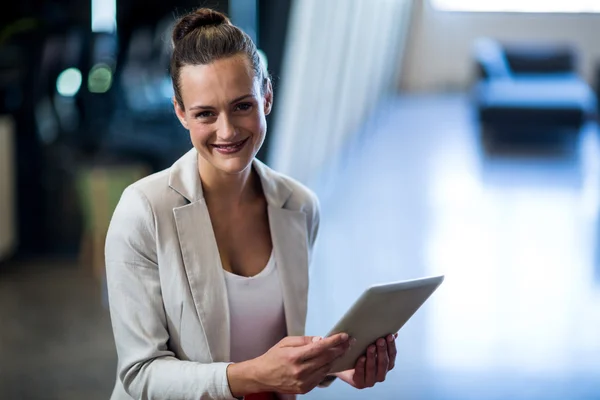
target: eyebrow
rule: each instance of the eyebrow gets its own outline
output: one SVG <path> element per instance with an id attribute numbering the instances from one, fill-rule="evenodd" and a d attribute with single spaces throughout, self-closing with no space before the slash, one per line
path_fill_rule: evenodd
<path id="1" fill-rule="evenodd" d="M 231 101 L 230 104 L 233 104 L 240 101 L 250 97 L 253 97 L 253 94 L 247 94 L 242 96 L 241 96 Z M 190 108 L 190 110 L 203 109 L 213 109 L 215 108 L 211 106 L 199 105 L 195 105 Z"/>

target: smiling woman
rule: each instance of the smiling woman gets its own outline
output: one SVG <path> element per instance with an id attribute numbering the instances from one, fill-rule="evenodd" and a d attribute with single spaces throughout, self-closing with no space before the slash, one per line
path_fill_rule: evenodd
<path id="1" fill-rule="evenodd" d="M 183 126 L 190 131 L 191 139 L 197 151 L 201 154 L 200 170 L 202 177 L 222 172 L 229 173 L 238 173 L 247 167 L 262 145 L 266 132 L 266 115 L 270 112 L 273 97 L 270 83 L 263 84 L 256 78 L 248 57 L 241 55 L 234 55 L 214 61 L 207 65 L 187 65 L 179 69 L 179 100 L 175 100 L 175 111 Z"/>
<path id="2" fill-rule="evenodd" d="M 124 192 L 112 219 L 106 242 L 106 267 L 110 309 L 119 362 L 113 400 L 166 399 L 292 399 L 338 377 L 357 388 L 366 388 L 384 380 L 389 369 L 393 368 L 396 353 L 393 335 L 378 340 L 352 370 L 330 375 L 331 363 L 347 351 L 351 342 L 344 332 L 324 339 L 304 336 L 308 289 L 308 268 L 319 225 L 318 200 L 309 189 L 263 165 L 255 157 L 267 134 L 266 115 L 271 111 L 273 96 L 271 82 L 252 40 L 224 15 L 206 8 L 182 17 L 174 27 L 171 72 L 174 90 L 173 102 L 177 118 L 188 131 L 194 148 L 168 169 L 135 183 Z"/>
<path id="3" fill-rule="evenodd" d="M 225 16 L 212 10 L 204 9 L 183 17 L 173 32 L 174 49 L 171 65 L 171 74 L 175 95 L 175 110 L 183 126 L 190 131 L 192 142 L 201 156 L 200 165 L 201 177 L 221 172 L 236 173 L 247 167 L 262 145 L 266 131 L 266 115 L 270 114 L 273 96 L 270 80 L 255 45 L 246 34 L 231 24 Z"/>

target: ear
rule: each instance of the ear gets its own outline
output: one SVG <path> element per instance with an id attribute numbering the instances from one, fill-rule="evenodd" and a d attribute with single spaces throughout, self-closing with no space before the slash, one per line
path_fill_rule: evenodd
<path id="1" fill-rule="evenodd" d="M 273 101 L 273 91 L 271 81 L 272 80 L 268 79 L 267 82 L 264 95 L 264 113 L 265 115 L 269 115 L 272 109 Z"/>
<path id="2" fill-rule="evenodd" d="M 174 109 L 176 115 L 183 127 L 187 130 L 189 130 L 189 129 L 186 118 L 185 112 L 181 106 L 180 106 L 175 97 L 172 98 Z"/>

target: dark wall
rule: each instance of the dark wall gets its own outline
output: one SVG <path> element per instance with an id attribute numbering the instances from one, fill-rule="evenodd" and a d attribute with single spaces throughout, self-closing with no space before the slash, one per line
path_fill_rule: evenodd
<path id="1" fill-rule="evenodd" d="M 127 0 L 118 2 L 117 13 L 117 22 L 119 31 L 120 43 L 129 43 L 129 39 L 133 30 L 141 26 L 153 26 L 159 21 L 167 16 L 177 17 L 193 10 L 199 7 L 209 7 L 224 12 L 228 11 L 229 0 L 208 0 L 204 1 L 182 0 L 173 1 L 155 0 Z M 121 54 L 127 53 L 122 50 Z"/>
<path id="2" fill-rule="evenodd" d="M 272 77 L 274 92 L 274 111 L 278 105 L 277 96 L 282 70 L 282 64 L 285 48 L 286 37 L 291 5 L 293 0 L 259 0 L 258 21 L 259 19 L 258 40 L 258 45 L 265 53 L 268 59 L 269 66 L 268 67 Z M 268 154 L 272 133 L 269 133 L 266 137 L 265 142 L 258 155 L 261 160 L 265 160 Z M 266 121 L 272 126 L 274 112 L 273 111 Z"/>

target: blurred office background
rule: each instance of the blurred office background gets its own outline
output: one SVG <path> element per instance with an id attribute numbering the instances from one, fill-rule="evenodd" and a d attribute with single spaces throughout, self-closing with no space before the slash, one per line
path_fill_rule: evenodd
<path id="1" fill-rule="evenodd" d="M 116 358 L 104 291 L 102 247 L 108 222 L 123 188 L 141 177 L 169 166 L 192 145 L 173 114 L 168 73 L 169 31 L 175 17 L 200 5 L 223 10 L 255 39 L 274 78 L 275 103 L 261 160 L 311 186 L 319 195 L 322 207 L 321 231 L 312 269 L 307 334 L 324 335 L 366 286 L 375 283 L 445 273 L 446 282 L 400 332 L 398 365 L 385 382 L 368 391 L 357 391 L 339 382 L 304 396 L 308 399 L 541 399 L 600 400 L 600 244 L 598 212 L 600 197 L 600 150 L 597 95 L 600 89 L 600 2 L 585 0 L 216 0 L 212 1 L 104 0 L 24 0 L 3 4 L 0 22 L 0 399 L 107 399 L 114 383 Z"/>

